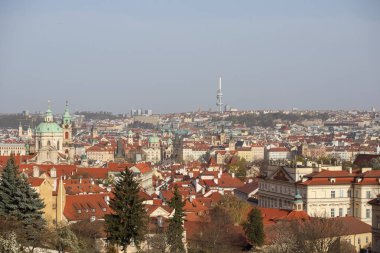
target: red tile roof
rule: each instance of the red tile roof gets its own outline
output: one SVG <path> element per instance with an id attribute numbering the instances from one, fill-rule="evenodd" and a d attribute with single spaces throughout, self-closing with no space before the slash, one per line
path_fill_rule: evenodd
<path id="1" fill-rule="evenodd" d="M 37 187 L 41 185 L 45 180 L 46 179 L 40 178 L 34 178 L 30 177 L 29 176 L 28 181 L 32 187 Z"/>
<path id="2" fill-rule="evenodd" d="M 96 219 L 104 219 L 104 216 L 111 213 L 111 211 L 105 200 L 106 196 L 110 197 L 110 194 L 89 194 L 85 195 L 66 195 L 66 202 L 64 210 L 64 215 L 69 221 L 90 220 L 91 216 L 95 216 Z"/>

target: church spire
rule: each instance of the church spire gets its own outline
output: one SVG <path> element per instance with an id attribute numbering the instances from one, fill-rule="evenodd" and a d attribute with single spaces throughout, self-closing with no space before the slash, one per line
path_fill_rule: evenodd
<path id="1" fill-rule="evenodd" d="M 71 116 L 69 112 L 68 103 L 67 99 L 66 101 L 65 108 L 63 118 L 62 117 L 63 124 L 70 124 L 71 122 Z"/>
<path id="2" fill-rule="evenodd" d="M 48 108 L 45 115 L 45 122 L 53 122 L 53 115 L 51 109 L 51 102 L 52 101 L 48 100 Z"/>

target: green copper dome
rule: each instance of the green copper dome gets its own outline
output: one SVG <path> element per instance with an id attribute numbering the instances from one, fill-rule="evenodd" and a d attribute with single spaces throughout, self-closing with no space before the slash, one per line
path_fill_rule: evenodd
<path id="1" fill-rule="evenodd" d="M 150 142 L 148 143 L 158 143 L 159 142 L 159 138 L 155 135 L 151 136 L 150 136 L 148 141 Z"/>
<path id="2" fill-rule="evenodd" d="M 36 133 L 63 133 L 63 131 L 62 129 L 57 123 L 53 122 L 43 122 L 39 124 L 36 129 Z"/>
<path id="3" fill-rule="evenodd" d="M 299 192 L 298 190 L 295 196 L 295 202 L 302 202 L 302 197 L 300 193 Z"/>

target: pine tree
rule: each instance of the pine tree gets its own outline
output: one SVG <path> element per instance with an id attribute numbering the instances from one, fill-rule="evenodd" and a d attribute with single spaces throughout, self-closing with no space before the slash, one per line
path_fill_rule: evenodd
<path id="1" fill-rule="evenodd" d="M 20 174 L 19 172 L 13 156 L 7 161 L 7 165 L 2 173 L 0 183 L 0 215 L 12 217 L 21 222 L 24 228 L 25 234 L 23 235 L 29 243 L 36 242 L 36 240 L 39 236 L 45 224 L 43 217 L 43 209 L 45 206 L 39 195 L 29 184 L 25 176 Z"/>
<path id="2" fill-rule="evenodd" d="M 128 246 L 133 242 L 138 247 L 140 243 L 144 240 L 147 226 L 146 219 L 147 216 L 144 208 L 143 201 L 138 195 L 139 189 L 139 183 L 134 178 L 132 172 L 126 169 L 117 180 L 114 185 L 114 191 L 113 189 L 114 196 L 110 201 L 110 207 L 113 211 L 113 213 L 105 217 L 107 235 L 107 239 L 111 244 L 115 244 L 121 246 L 122 250 L 126 252 Z"/>
<path id="3" fill-rule="evenodd" d="M 184 211 L 183 213 L 184 202 L 182 201 L 182 197 L 179 193 L 178 188 L 179 187 L 175 186 L 174 195 L 169 203 L 170 207 L 174 208 L 175 212 L 174 216 L 169 220 L 169 224 L 167 234 L 168 241 L 170 249 L 170 252 L 176 253 L 180 253 L 185 252 L 183 240 L 183 234 L 184 230 L 183 226 L 184 218 Z"/>
<path id="4" fill-rule="evenodd" d="M 263 245 L 264 241 L 264 236 L 265 238 L 263 224 L 262 215 L 260 210 L 256 208 L 253 208 L 250 212 L 248 216 L 247 221 L 243 224 L 243 228 L 245 232 L 246 236 L 248 240 L 252 245 L 254 247 L 260 246 Z"/>

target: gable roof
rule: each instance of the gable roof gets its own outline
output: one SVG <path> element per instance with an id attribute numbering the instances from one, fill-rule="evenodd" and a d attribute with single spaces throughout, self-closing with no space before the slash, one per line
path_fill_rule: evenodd
<path id="1" fill-rule="evenodd" d="M 112 213 L 105 199 L 107 195 L 109 198 L 111 194 L 107 193 L 108 194 L 97 194 L 75 195 L 66 195 L 66 202 L 64 210 L 64 215 L 68 221 L 90 220 L 91 216 L 95 216 L 96 219 L 104 219 L 104 215 Z"/>

